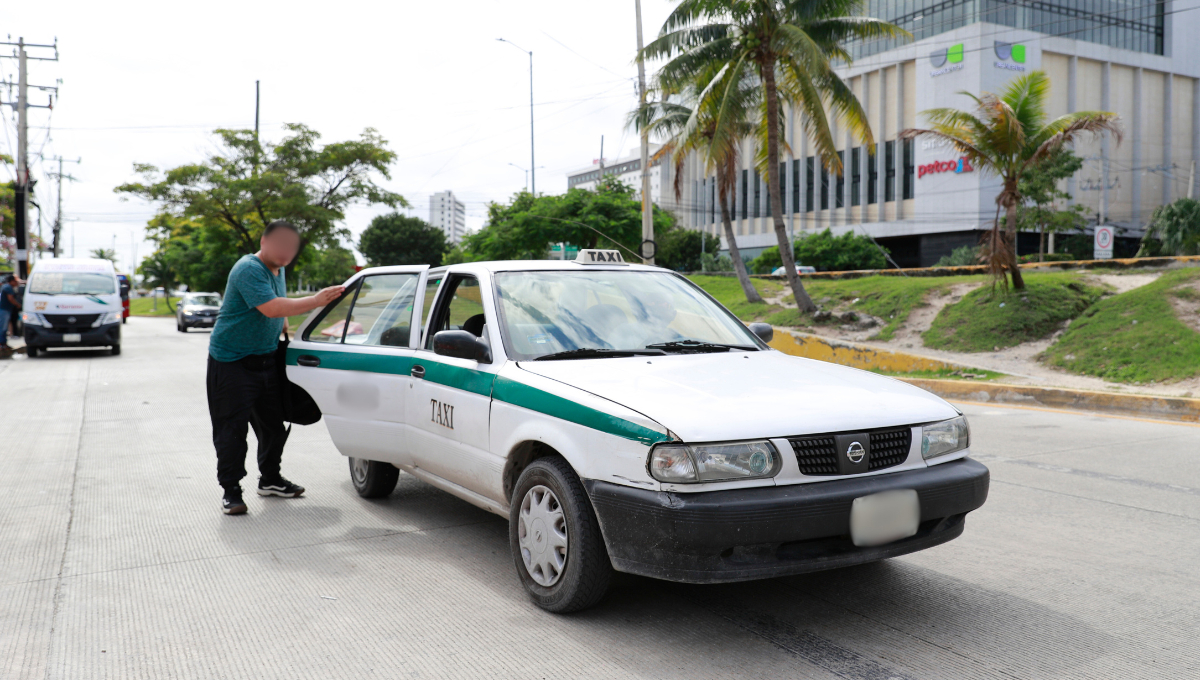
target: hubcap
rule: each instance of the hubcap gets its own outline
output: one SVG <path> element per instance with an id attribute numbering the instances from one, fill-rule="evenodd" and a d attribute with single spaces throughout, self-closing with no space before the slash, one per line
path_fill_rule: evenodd
<path id="1" fill-rule="evenodd" d="M 568 537 L 564 513 L 558 499 L 549 488 L 539 485 L 529 489 L 522 500 L 518 520 L 518 537 L 522 558 L 527 571 L 534 581 L 544 587 L 552 586 L 559 580 L 564 570 L 568 549 Z"/>
<path id="2" fill-rule="evenodd" d="M 352 458 L 352 475 L 355 483 L 360 486 L 366 483 L 369 466 L 369 461 L 364 459 Z"/>

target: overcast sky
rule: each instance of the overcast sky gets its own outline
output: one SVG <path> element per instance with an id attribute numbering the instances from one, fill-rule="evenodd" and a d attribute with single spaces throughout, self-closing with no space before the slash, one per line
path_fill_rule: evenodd
<path id="1" fill-rule="evenodd" d="M 49 85 L 62 78 L 61 94 L 52 114 L 43 109 L 30 110 L 30 151 L 47 240 L 56 197 L 48 177 L 53 156 L 83 160 L 63 167 L 80 181 L 64 184 L 65 255 L 85 256 L 91 248 L 116 246 L 122 269 L 153 250 L 141 235 L 154 207 L 139 200 L 121 200 L 111 188 L 134 178 L 132 163 L 143 162 L 166 168 L 200 160 L 213 151 L 214 127 L 254 127 L 254 80 L 262 80 L 261 132 L 266 139 L 280 139 L 284 122 L 300 122 L 315 128 L 327 142 L 355 137 L 367 126 L 378 129 L 399 157 L 385 186 L 407 197 L 414 215 L 428 219 L 428 195 L 450 188 L 466 203 L 468 229 L 481 227 L 489 201 L 505 201 L 525 184 L 525 173 L 509 164 L 529 167 L 529 56 L 495 39 L 503 37 L 534 53 L 534 99 L 539 193 L 564 193 L 567 172 L 591 164 L 605 135 L 605 158 L 636 153 L 637 136 L 624 129 L 625 114 L 636 104 L 636 41 L 634 1 L 506 0 L 294 3 L 238 2 L 67 2 L 47 0 L 40 2 L 7 2 L 0 18 L 0 34 L 32 43 L 59 43 L 59 62 L 30 61 L 30 83 Z M 645 38 L 651 40 L 674 4 L 670 0 L 642 0 Z M 0 150 L 16 157 L 16 122 L 11 108 L 4 106 Z M 357 237 L 378 209 L 354 208 L 345 223 Z M 16 80 L 16 60 L 0 58 L 0 80 Z M 30 55 L 53 56 L 51 50 L 34 50 Z M 45 94 L 35 93 L 31 103 L 44 103 Z"/>

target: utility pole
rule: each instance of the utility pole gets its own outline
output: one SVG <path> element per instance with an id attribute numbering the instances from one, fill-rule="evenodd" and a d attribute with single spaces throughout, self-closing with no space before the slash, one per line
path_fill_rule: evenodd
<path id="1" fill-rule="evenodd" d="M 28 104 L 28 91 L 29 87 L 27 67 L 28 60 L 58 61 L 57 42 L 51 45 L 27 44 L 21 36 L 16 43 L 4 42 L 0 45 L 12 45 L 17 47 L 15 56 L 18 60 L 18 93 L 16 102 L 5 102 L 17 109 L 18 121 L 17 175 L 15 193 L 15 234 L 17 276 L 22 279 L 27 278 L 29 269 L 28 229 L 28 208 L 30 194 L 35 183 L 30 180 L 28 152 L 28 108 L 53 108 L 53 98 L 45 106 Z M 26 47 L 41 48 L 51 48 L 55 50 L 54 58 L 36 57 L 28 57 Z M 57 91 L 57 87 L 47 86 L 34 86 L 44 91 Z"/>
<path id="2" fill-rule="evenodd" d="M 654 242 L 654 231 L 652 217 L 652 205 L 650 193 L 649 145 L 647 125 L 643 125 L 641 131 L 640 156 L 643 240 Z M 643 44 L 642 21 L 640 0 L 635 0 L 635 8 L 637 16 L 636 26 L 638 57 L 639 112 L 645 109 L 647 99 L 644 61 L 642 57 Z M 655 264 L 654 251 L 647 258 L 643 249 L 642 255 L 646 264 Z"/>
<path id="3" fill-rule="evenodd" d="M 601 135 L 600 146 L 599 169 L 599 178 L 597 182 L 597 186 L 598 188 L 603 179 L 604 175 L 604 135 Z"/>
<path id="4" fill-rule="evenodd" d="M 58 164 L 58 172 L 52 176 L 57 179 L 57 212 L 53 229 L 53 234 L 52 249 L 53 257 L 57 258 L 61 256 L 61 236 L 63 211 L 62 204 L 62 180 L 67 179 L 73 181 L 80 181 L 70 175 L 64 175 L 63 170 L 63 162 L 76 163 L 81 163 L 81 158 L 73 161 L 58 156 L 49 160 L 57 160 Z"/>
<path id="5" fill-rule="evenodd" d="M 505 42 L 524 52 L 528 52 L 529 62 L 530 92 L 530 134 L 531 138 L 530 143 L 531 158 L 530 165 L 530 186 L 531 192 L 536 198 L 536 165 L 534 147 L 534 106 L 533 83 L 533 70 L 532 51 L 523 48 L 503 38 L 497 38 L 498 41 Z"/>
<path id="6" fill-rule="evenodd" d="M 260 101 L 260 81 L 256 79 L 256 96 L 255 119 L 255 139 L 257 140 L 259 136 L 259 123 Z"/>

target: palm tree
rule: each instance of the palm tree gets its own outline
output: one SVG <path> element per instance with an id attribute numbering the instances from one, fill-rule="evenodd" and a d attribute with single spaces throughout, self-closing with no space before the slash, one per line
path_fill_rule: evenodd
<path id="1" fill-rule="evenodd" d="M 153 291 L 160 286 L 164 288 L 168 309 L 174 312 L 170 299 L 171 291 L 178 286 L 178 278 L 174 268 L 163 253 L 159 251 L 144 259 L 137 271 L 143 275 L 143 285 Z"/>
<path id="2" fill-rule="evenodd" d="M 116 264 L 118 258 L 115 250 L 104 248 L 91 249 L 90 254 L 92 258 L 99 259 L 103 259 L 108 260 Z"/>
<path id="3" fill-rule="evenodd" d="M 865 2 L 861 0 L 682 0 L 665 22 L 657 39 L 644 48 L 641 58 L 672 58 L 659 72 L 659 82 L 685 84 L 716 64 L 720 69 L 702 95 L 715 98 L 717 122 L 714 144 L 720 147 L 729 142 L 722 136 L 736 134 L 735 126 L 723 125 L 723 117 L 733 112 L 741 85 L 748 82 L 760 89 L 762 117 L 759 123 L 759 136 L 765 139 L 765 158 L 760 153 L 759 166 L 767 180 L 770 209 L 782 260 L 797 305 L 803 312 L 817 309 L 796 274 L 793 252 L 783 218 L 782 192 L 778 179 L 781 122 L 780 103 L 782 99 L 804 114 L 802 124 L 824 165 L 837 175 L 842 172 L 826 108 L 871 149 L 874 141 L 862 105 L 829 64 L 832 57 L 848 64 L 853 60 L 844 46 L 845 40 L 912 36 L 891 23 L 861 16 Z"/>
<path id="4" fill-rule="evenodd" d="M 1017 211 L 1022 199 L 1018 184 L 1025 173 L 1052 152 L 1081 138 L 1084 133 L 1095 136 L 1105 132 L 1113 133 L 1118 145 L 1123 137 L 1118 115 L 1110 112 L 1084 111 L 1066 114 L 1048 122 L 1045 108 L 1050 84 L 1048 76 L 1042 71 L 1032 71 L 1011 81 L 1000 95 L 985 92 L 980 96 L 962 92 L 976 103 L 976 113 L 950 108 L 939 108 L 921 112 L 931 123 L 931 129 L 908 129 L 900 133 L 902 139 L 930 136 L 950 143 L 980 171 L 997 175 L 1002 180 L 1002 189 L 996 198 L 997 214 L 986 249 L 989 270 L 997 280 L 1003 280 L 1008 270 L 1014 289 L 1023 289 L 1025 285 L 1017 263 L 1016 247 Z M 999 213 L 1002 208 L 1005 212 L 1005 233 L 1000 232 Z"/>
<path id="5" fill-rule="evenodd" d="M 761 296 L 751 282 L 734 234 L 729 206 L 733 194 L 738 163 L 738 148 L 736 144 L 714 145 L 717 121 L 714 98 L 701 99 L 700 95 L 715 73 L 711 70 L 694 83 L 688 84 L 683 93 L 674 93 L 662 86 L 655 86 L 661 99 L 648 102 L 644 108 L 631 113 L 629 122 L 640 131 L 644 126 L 650 133 L 664 135 L 668 139 L 654 155 L 657 159 L 669 153 L 674 154 L 675 170 L 673 187 L 677 201 L 682 197 L 683 166 L 689 154 L 694 153 L 700 158 L 706 173 L 714 172 L 717 182 L 716 192 L 725 236 L 737 277 L 748 302 L 764 302 Z M 720 135 L 724 140 L 736 140 L 751 134 L 755 128 L 747 119 L 756 89 L 742 87 L 741 116 L 726 115 L 723 119 L 724 124 L 735 126 L 734 134 Z M 678 97 L 682 102 L 671 101 Z"/>

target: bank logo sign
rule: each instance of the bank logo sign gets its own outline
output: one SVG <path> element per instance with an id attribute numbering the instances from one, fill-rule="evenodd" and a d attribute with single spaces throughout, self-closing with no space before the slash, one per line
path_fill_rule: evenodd
<path id="1" fill-rule="evenodd" d="M 995 67 L 1000 69 L 1018 71 L 1025 71 L 1026 67 L 1021 65 L 1026 61 L 1026 46 L 1021 44 L 1014 44 L 996 40 L 994 46 L 995 53 L 998 60 L 994 64 Z"/>
<path id="2" fill-rule="evenodd" d="M 955 71 L 963 69 L 964 45 L 960 43 L 946 48 L 939 49 L 934 51 L 930 54 L 930 60 L 934 68 L 930 75 L 934 77 Z"/>

